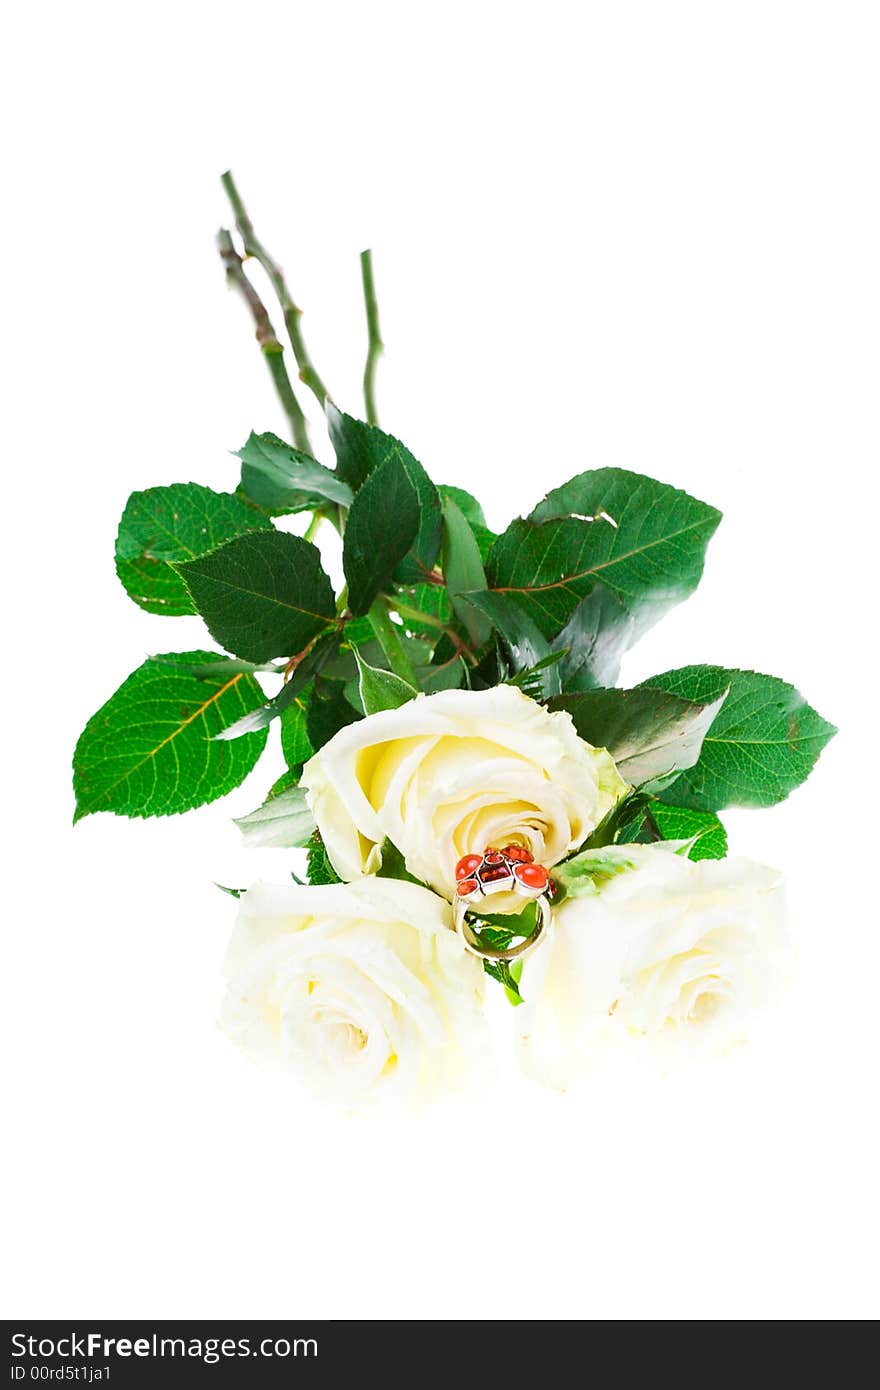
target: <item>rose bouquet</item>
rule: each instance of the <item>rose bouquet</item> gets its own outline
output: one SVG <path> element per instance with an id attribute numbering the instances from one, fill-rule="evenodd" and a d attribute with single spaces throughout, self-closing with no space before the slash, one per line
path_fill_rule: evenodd
<path id="1" fill-rule="evenodd" d="M 370 254 L 361 256 L 368 331 L 363 420 L 334 403 L 307 352 L 299 313 L 281 270 L 258 239 L 230 175 L 225 176 L 236 228 L 217 236 L 228 282 L 244 298 L 291 437 L 252 433 L 240 451 L 240 483 L 224 494 L 192 481 L 133 493 L 124 508 L 116 541 L 117 575 L 134 602 L 153 614 L 200 614 L 217 648 L 154 655 L 124 681 L 83 730 L 73 759 L 77 818 L 102 810 L 133 817 L 177 814 L 224 796 L 252 772 L 271 731 L 279 731 L 287 770 L 239 825 L 248 845 L 299 849 L 289 882 L 228 889 L 241 901 L 228 956 L 223 1022 L 230 1036 L 257 1059 L 293 1070 L 317 1092 L 351 1107 L 394 1098 L 408 1103 L 478 1079 L 488 1071 L 487 988 L 501 989 L 514 1006 L 522 1068 L 536 1079 L 565 1087 L 609 1047 L 650 1051 L 670 1060 L 695 1046 L 728 1047 L 787 975 L 790 951 L 776 872 L 727 855 L 724 808 L 774 805 L 805 779 L 834 729 L 783 679 L 750 671 L 698 665 L 663 672 L 629 690 L 616 687 L 621 657 L 642 633 L 696 588 L 720 512 L 670 485 L 613 467 L 580 471 L 495 535 L 473 494 L 433 480 L 406 446 L 376 423 L 375 376 L 381 344 Z M 297 393 L 305 385 L 324 408 L 334 466 L 317 461 Z M 295 385 L 268 310 L 248 275 L 247 260 L 260 263 L 274 291 L 297 368 Z M 323 563 L 337 546 L 345 582 L 337 594 Z"/>

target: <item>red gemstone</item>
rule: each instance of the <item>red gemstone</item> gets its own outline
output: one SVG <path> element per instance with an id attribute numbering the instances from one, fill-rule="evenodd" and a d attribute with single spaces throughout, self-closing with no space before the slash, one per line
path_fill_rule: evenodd
<path id="1" fill-rule="evenodd" d="M 455 873 L 456 880 L 464 879 L 470 877 L 474 874 L 481 863 L 482 859 L 480 855 L 473 854 L 462 857 L 456 866 Z"/>
<path id="2" fill-rule="evenodd" d="M 541 865 L 530 863 L 516 865 L 514 871 L 518 880 L 531 889 L 542 890 L 546 888 L 549 880 L 548 870 Z"/>
<path id="3" fill-rule="evenodd" d="M 457 886 L 457 894 L 463 897 L 468 896 L 478 889 L 479 885 L 476 879 L 468 878 L 459 882 Z"/>
<path id="4" fill-rule="evenodd" d="M 525 863 L 533 863 L 533 856 L 525 847 L 518 845 L 507 845 L 502 851 L 506 858 L 512 862 Z"/>
<path id="5" fill-rule="evenodd" d="M 493 864 L 487 867 L 485 864 L 479 871 L 478 876 L 481 883 L 485 884 L 499 881 L 510 877 L 510 870 L 503 860 L 497 865 Z"/>
<path id="6" fill-rule="evenodd" d="M 484 856 L 484 862 L 487 864 L 494 865 L 503 864 L 504 860 L 504 857 L 502 853 L 498 851 L 488 850 Z"/>

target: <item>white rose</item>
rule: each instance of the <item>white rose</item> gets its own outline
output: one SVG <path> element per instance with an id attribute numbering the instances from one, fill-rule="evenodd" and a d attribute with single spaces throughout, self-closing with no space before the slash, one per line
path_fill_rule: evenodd
<path id="1" fill-rule="evenodd" d="M 457 1089 L 487 1065 L 486 1025 L 482 1013 L 484 975 L 477 960 L 467 955 L 452 929 L 449 904 L 426 889 L 406 882 L 372 878 L 349 884 L 314 886 L 256 884 L 241 897 L 239 915 L 226 960 L 227 989 L 220 1021 L 231 1038 L 256 1061 L 292 1071 L 319 1096 L 356 1109 L 378 1102 L 417 1103 L 445 1090 Z"/>
<path id="2" fill-rule="evenodd" d="M 342 878 L 350 880 L 376 869 L 381 842 L 387 837 L 403 854 L 409 873 L 449 898 L 453 894 L 455 865 L 463 855 L 515 842 L 529 849 L 537 861 L 549 867 L 577 849 L 627 788 L 608 753 L 579 739 L 568 713 L 551 713 L 514 687 L 504 685 L 484 691 L 455 690 L 416 698 L 398 709 L 378 713 L 344 728 L 306 764 L 301 780 L 331 861 Z M 523 900 L 507 894 L 492 899 L 493 912 L 520 908 Z"/>
<path id="3" fill-rule="evenodd" d="M 519 1010 L 520 1057 L 524 1070 L 535 1079 L 562 1088 L 585 1073 L 603 1046 L 626 1040 L 659 1054 L 664 1064 L 689 1044 L 720 1051 L 742 1040 L 749 1017 L 789 975 L 791 950 L 785 924 L 780 878 L 775 870 L 741 859 L 692 861 L 663 846 L 619 846 L 611 853 L 633 866 L 597 883 L 596 895 L 567 898 L 557 909 L 549 938 L 527 963 L 521 988 L 527 1004 Z"/>

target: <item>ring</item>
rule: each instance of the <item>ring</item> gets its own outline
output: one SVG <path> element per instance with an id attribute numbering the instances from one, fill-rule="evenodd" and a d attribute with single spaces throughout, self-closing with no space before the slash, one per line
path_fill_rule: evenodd
<path id="1" fill-rule="evenodd" d="M 501 850 L 487 849 L 483 855 L 467 855 L 460 860 L 455 871 L 457 880 L 454 907 L 454 925 L 467 951 L 481 958 L 496 961 L 510 961 L 523 957 L 537 945 L 551 921 L 550 897 L 553 891 L 548 872 L 544 866 L 535 863 L 530 853 L 520 846 L 510 845 Z M 536 901 L 538 916 L 534 929 L 523 941 L 505 948 L 491 947 L 481 942 L 469 920 L 471 906 L 483 898 L 502 891 L 513 891 L 525 898 Z"/>

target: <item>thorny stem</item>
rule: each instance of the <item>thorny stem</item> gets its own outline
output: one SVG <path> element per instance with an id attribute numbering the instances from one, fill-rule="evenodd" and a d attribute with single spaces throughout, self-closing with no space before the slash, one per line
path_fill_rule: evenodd
<path id="1" fill-rule="evenodd" d="M 375 375 L 377 363 L 384 347 L 381 337 L 372 263 L 372 254 L 370 248 L 361 252 L 360 261 L 368 331 L 368 349 L 363 380 L 363 389 L 367 422 L 372 425 L 378 425 L 378 416 L 375 395 Z"/>
<path id="2" fill-rule="evenodd" d="M 299 368 L 300 379 L 313 392 L 323 409 L 328 393 L 309 356 L 302 333 L 300 323 L 302 312 L 291 296 L 282 270 L 256 236 L 253 226 L 234 181 L 231 171 L 226 171 L 221 177 L 221 182 L 228 197 L 234 214 L 237 228 L 242 238 L 246 257 L 251 257 L 263 267 L 278 299 L 291 345 Z"/>
<path id="3" fill-rule="evenodd" d="M 227 283 L 239 292 L 251 313 L 254 322 L 256 338 L 265 359 L 282 406 L 288 418 L 296 447 L 305 452 L 312 453 L 306 420 L 295 394 L 283 358 L 283 346 L 277 337 L 265 306 L 244 272 L 242 258 L 238 255 L 228 229 L 221 229 L 217 235 L 217 248 L 225 267 Z"/>
<path id="4" fill-rule="evenodd" d="M 401 641 L 396 627 L 390 619 L 386 600 L 380 596 L 375 601 L 367 614 L 375 636 L 381 647 L 392 671 L 402 679 L 418 690 L 419 682 Z"/>

